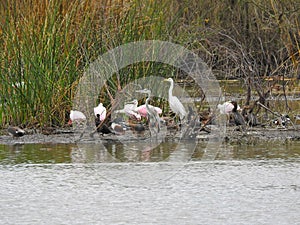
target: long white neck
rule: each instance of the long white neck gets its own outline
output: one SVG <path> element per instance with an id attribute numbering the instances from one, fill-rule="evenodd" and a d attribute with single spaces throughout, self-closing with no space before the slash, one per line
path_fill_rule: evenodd
<path id="1" fill-rule="evenodd" d="M 172 95 L 173 87 L 174 87 L 173 80 L 171 80 L 170 83 L 169 93 L 169 97 L 174 95 Z"/>
<path id="2" fill-rule="evenodd" d="M 150 94 L 148 94 L 148 96 L 145 102 L 146 108 L 148 112 L 150 108 L 148 103 L 149 103 L 150 98 Z"/>

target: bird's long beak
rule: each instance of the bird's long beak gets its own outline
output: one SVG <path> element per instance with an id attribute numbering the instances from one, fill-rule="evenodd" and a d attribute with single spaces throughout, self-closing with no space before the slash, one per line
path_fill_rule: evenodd
<path id="1" fill-rule="evenodd" d="M 147 90 L 143 89 L 144 90 L 136 90 L 136 92 L 141 93 L 147 93 Z"/>
<path id="2" fill-rule="evenodd" d="M 135 103 L 135 102 L 133 99 L 132 101 L 126 102 L 124 103 L 127 104 Z"/>

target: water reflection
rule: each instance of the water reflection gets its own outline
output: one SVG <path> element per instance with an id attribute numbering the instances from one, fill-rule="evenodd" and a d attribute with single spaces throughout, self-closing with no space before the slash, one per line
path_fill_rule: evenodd
<path id="1" fill-rule="evenodd" d="M 176 147 L 176 143 L 169 143 L 165 142 L 158 145 L 154 142 L 130 142 L 126 143 L 118 142 L 109 142 L 111 143 L 81 144 L 72 148 L 72 162 L 78 163 L 79 162 L 83 163 L 108 162 L 156 162 L 166 160 Z"/>
<path id="2" fill-rule="evenodd" d="M 32 163 L 71 163 L 71 157 L 70 157 L 73 145 L 74 144 L 18 144 L 14 145 L 0 145 L 0 164 L 11 164 Z"/>
<path id="3" fill-rule="evenodd" d="M 198 143 L 190 142 L 186 142 L 178 143 L 169 141 L 158 144 L 150 142 L 130 142 L 124 143 L 116 141 L 117 142 L 77 144 L 34 144 L 0 145 L 0 164 L 14 164 L 31 163 L 35 164 L 44 163 L 111 163 L 115 162 L 120 163 L 127 162 L 186 162 L 190 160 L 197 161 L 204 160 L 206 151 L 211 151 L 207 147 L 207 142 L 203 141 Z M 258 142 L 243 144 L 223 144 L 217 153 L 215 159 L 220 160 L 225 160 L 268 159 L 277 159 L 300 158 L 300 141 L 294 141 L 279 142 L 273 141 L 260 141 Z"/>

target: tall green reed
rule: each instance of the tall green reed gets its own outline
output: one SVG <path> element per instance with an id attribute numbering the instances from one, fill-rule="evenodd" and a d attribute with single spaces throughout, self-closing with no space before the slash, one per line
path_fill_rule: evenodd
<path id="1" fill-rule="evenodd" d="M 66 109 L 70 109 L 70 102 L 72 83 L 78 78 L 78 62 L 80 59 L 77 52 L 78 44 L 74 39 L 75 35 L 70 28 L 73 22 L 73 18 L 79 5 L 76 3 L 71 4 L 68 9 L 68 13 L 62 15 L 62 1 L 50 1 L 46 8 L 37 13 L 40 17 L 34 18 L 35 15 L 24 15 L 16 10 L 10 10 L 11 8 L 7 6 L 7 16 L 5 22 L 2 26 L 3 40 L 5 48 L 5 52 L 1 55 L 4 66 L 1 71 L 2 125 L 11 124 L 42 126 L 51 126 L 60 125 L 64 123 L 66 116 Z"/>
<path id="2" fill-rule="evenodd" d="M 98 1 L 94 0 L 74 1 L 63 0 L 41 1 L 36 0 L 24 1 L 11 0 L 2 2 L 0 9 L 0 66 L 0 125 L 16 124 L 25 126 L 60 126 L 65 124 L 69 111 L 72 107 L 72 98 L 76 89 L 77 82 L 87 66 L 100 55 L 120 45 L 134 41 L 147 40 L 161 40 L 170 41 L 183 45 L 198 54 L 211 66 L 216 74 L 248 77 L 250 65 L 255 69 L 255 76 L 260 76 L 280 70 L 276 70 L 281 64 L 283 68 L 299 68 L 299 8 L 296 0 L 287 3 L 271 0 L 231 1 L 223 0 L 215 2 L 207 1 L 158 1 L 126 0 L 120 1 L 104 0 Z M 107 81 L 107 86 L 100 92 L 100 99 L 107 105 L 111 105 L 111 99 L 108 93 L 114 98 L 117 92 L 132 81 L 150 75 L 171 76 L 175 77 L 181 73 L 175 68 L 158 63 L 143 62 L 124 68 Z"/>

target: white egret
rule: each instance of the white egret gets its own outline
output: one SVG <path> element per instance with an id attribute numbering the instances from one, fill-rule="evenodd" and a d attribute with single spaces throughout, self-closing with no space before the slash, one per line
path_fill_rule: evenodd
<path id="1" fill-rule="evenodd" d="M 175 95 L 174 97 L 172 92 L 174 87 L 174 82 L 172 78 L 168 78 L 168 79 L 163 80 L 166 81 L 170 82 L 170 85 L 168 99 L 169 105 L 171 109 L 175 114 L 179 116 L 180 120 L 183 120 L 187 114 L 187 113 L 184 106 L 183 105 L 180 101 Z"/>

